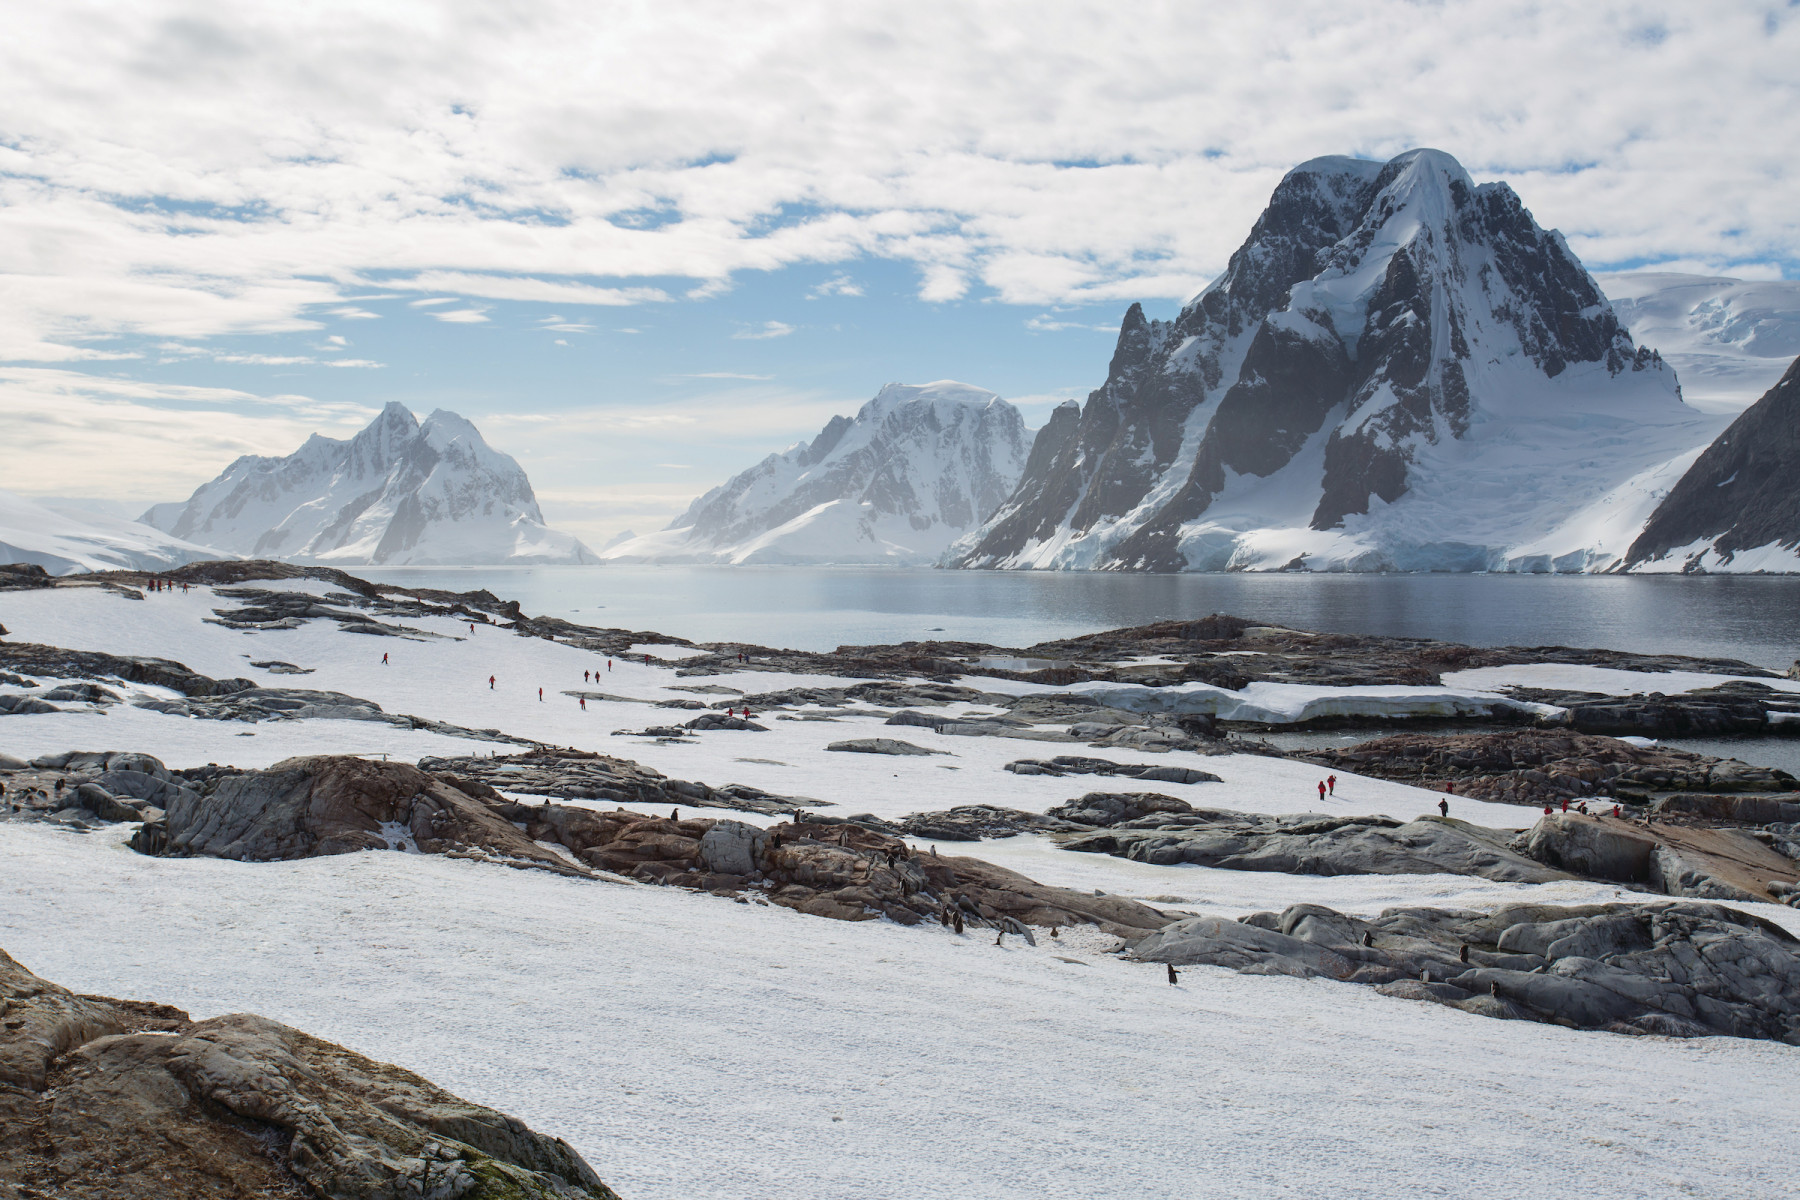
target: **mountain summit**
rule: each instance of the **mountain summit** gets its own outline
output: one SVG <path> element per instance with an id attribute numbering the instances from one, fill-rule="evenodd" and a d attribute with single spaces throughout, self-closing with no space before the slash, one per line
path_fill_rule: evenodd
<path id="1" fill-rule="evenodd" d="M 438 409 L 421 425 L 404 405 L 390 402 L 368 427 L 347 441 L 315 435 L 287 458 L 243 456 L 185 502 L 153 506 L 140 520 L 170 534 L 248 556 L 343 565 L 437 565 L 595 562 L 595 555 L 574 537 L 546 528 L 526 473 L 513 458 L 491 448 L 472 424 L 457 414 Z"/>
<path id="2" fill-rule="evenodd" d="M 1010 495 L 1023 470 L 1030 439 L 1019 411 L 991 391 L 948 380 L 921 385 L 888 384 L 852 418 L 835 415 L 815 438 L 768 457 L 697 499 L 667 530 L 626 541 L 603 552 L 604 559 L 733 563 L 929 564 L 958 536 L 975 527 Z"/>
<path id="3" fill-rule="evenodd" d="M 1718 425 L 1683 404 L 1674 374 L 1652 350 L 1637 346 L 1558 232 L 1542 230 L 1506 183 L 1476 185 L 1450 155 L 1422 148 L 1383 163 L 1340 157 L 1315 159 L 1288 172 L 1226 270 L 1169 322 L 1149 320 L 1137 304 L 1126 313 L 1106 382 L 1082 407 L 1064 405 L 1040 433 L 1021 485 L 994 516 L 947 552 L 948 566 L 1176 570 L 1239 569 L 1596 569 L 1623 556 L 1626 545 L 1596 544 L 1592 528 L 1567 526 L 1570 517 L 1709 438 Z M 1527 563 L 1513 552 L 1528 541 L 1540 545 Z"/>

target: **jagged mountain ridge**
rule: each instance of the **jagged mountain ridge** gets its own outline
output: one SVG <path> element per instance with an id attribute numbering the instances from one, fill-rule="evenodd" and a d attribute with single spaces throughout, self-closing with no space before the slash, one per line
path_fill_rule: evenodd
<path id="1" fill-rule="evenodd" d="M 547 528 L 526 474 L 514 459 L 490 447 L 472 423 L 446 410 L 434 411 L 422 425 L 404 405 L 390 402 L 369 426 L 347 441 L 315 435 L 287 457 L 243 456 L 184 503 L 156 505 L 142 516 L 143 522 L 171 534 L 248 556 L 345 565 L 464 565 L 518 563 L 593 563 L 596 556 L 574 537 Z"/>
<path id="2" fill-rule="evenodd" d="M 955 537 L 974 527 L 1011 493 L 1024 466 L 1030 437 L 1018 410 L 991 391 L 948 380 L 921 385 L 888 384 L 853 417 L 834 416 L 815 438 L 770 456 L 695 500 L 667 529 L 610 547 L 604 559 L 736 563 L 931 563 Z"/>
<path id="3" fill-rule="evenodd" d="M 1791 572 L 1800 570 L 1800 456 L 1800 361 L 1798 357 L 1775 386 L 1744 412 L 1693 462 L 1652 514 L 1627 554 L 1628 565 L 1635 570 L 1721 571 L 1736 570 Z"/>
<path id="4" fill-rule="evenodd" d="M 1652 350 L 1638 347 L 1558 233 L 1542 230 L 1503 182 L 1476 186 L 1450 155 L 1419 149 L 1382 164 L 1347 158 L 1314 159 L 1287 174 L 1225 272 L 1169 321 L 1150 321 L 1136 304 L 1127 312 L 1106 381 L 1081 407 L 1063 406 L 1040 433 L 1021 486 L 993 518 L 945 555 L 955 567 L 1159 569 L 1504 569 L 1513 546 L 1556 534 L 1559 520 L 1709 437 L 1717 427 L 1682 403 L 1673 373 Z M 1623 554 L 1620 545 L 1581 554 L 1580 570 Z"/>

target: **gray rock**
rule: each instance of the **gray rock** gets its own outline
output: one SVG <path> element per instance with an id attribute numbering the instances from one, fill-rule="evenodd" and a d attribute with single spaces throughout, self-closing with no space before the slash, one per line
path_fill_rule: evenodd
<path id="1" fill-rule="evenodd" d="M 1058 838 L 1066 849 L 1110 854 L 1156 865 L 1190 864 L 1231 869 L 1322 875 L 1373 874 L 1449 874 L 1472 875 L 1504 882 L 1544 882 L 1569 876 L 1508 848 L 1509 834 L 1446 818 L 1428 817 L 1402 824 L 1390 818 L 1317 816 L 1277 817 L 1205 809 L 1189 813 L 1148 814 L 1103 831 Z M 1052 812 L 1068 818 L 1073 810 L 1065 807 Z"/>
<path id="2" fill-rule="evenodd" d="M 1761 825 L 1800 822 L 1800 794 L 1678 794 L 1660 798 L 1652 803 L 1651 808 L 1656 815 L 1692 815 L 1722 821 Z"/>
<path id="3" fill-rule="evenodd" d="M 1745 902 L 1774 900 L 1769 883 L 1800 880 L 1800 865 L 1778 851 L 1779 837 L 1771 827 L 1764 839 L 1744 830 L 1644 823 L 1572 813 L 1555 813 L 1542 817 L 1528 833 L 1514 842 L 1515 848 L 1541 862 L 1589 876 L 1639 884 L 1672 895 Z"/>
<path id="4" fill-rule="evenodd" d="M 717 821 L 699 838 L 698 851 L 701 861 L 709 871 L 722 875 L 749 876 L 758 869 L 757 864 L 767 837 L 762 829 L 737 821 Z"/>
<path id="5" fill-rule="evenodd" d="M 1196 768 L 1174 765 L 1120 763 L 1093 757 L 1070 755 L 1060 755 L 1048 760 L 1020 760 L 1007 764 L 1005 770 L 1016 774 L 1064 776 L 1074 774 L 1093 774 L 1130 778 L 1146 781 L 1186 784 L 1221 781 L 1219 776 Z"/>
<path id="6" fill-rule="evenodd" d="M 55 706 L 35 697 L 14 695 L 0 695 L 0 715 L 28 715 L 53 713 L 63 711 Z"/>
<path id="7" fill-rule="evenodd" d="M 865 738 L 834 742 L 827 745 L 827 751 L 878 754 L 902 756 L 917 756 L 943 754 L 948 752 L 928 749 L 900 740 L 883 738 Z"/>
<path id="8" fill-rule="evenodd" d="M 60 685 L 45 692 L 40 698 L 47 701 L 109 704 L 121 702 L 121 698 L 117 693 L 93 683 L 80 682 Z"/>
<path id="9" fill-rule="evenodd" d="M 1220 965 L 1248 973 L 1318 975 L 1377 985 L 1384 994 L 1451 1005 L 1481 1015 L 1553 1022 L 1622 1033 L 1688 1037 L 1722 1034 L 1800 1044 L 1800 941 L 1775 924 L 1717 904 L 1660 901 L 1650 903 L 1577 906 L 1513 905 L 1490 913 L 1422 908 L 1391 909 L 1372 919 L 1354 918 L 1312 904 L 1248 916 L 1237 923 L 1203 917 L 1175 923 L 1135 944 L 1136 958 L 1181 965 Z"/>
<path id="10" fill-rule="evenodd" d="M 1154 793 L 1089 793 L 1079 798 L 1049 809 L 1047 814 L 1076 824 L 1106 827 L 1114 827 L 1155 814 L 1164 813 L 1188 815 L 1196 811 L 1190 804 L 1176 798 Z"/>
<path id="11" fill-rule="evenodd" d="M 139 806 L 113 795 L 104 788 L 93 783 L 83 783 L 74 788 L 74 796 L 81 806 L 103 820 L 114 822 L 136 821 L 141 819 Z"/>

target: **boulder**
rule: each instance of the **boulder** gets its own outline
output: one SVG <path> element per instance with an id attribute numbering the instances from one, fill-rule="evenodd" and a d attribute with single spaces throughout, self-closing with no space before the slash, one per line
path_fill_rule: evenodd
<path id="1" fill-rule="evenodd" d="M 81 806 L 103 820 L 115 822 L 137 821 L 141 819 L 139 807 L 115 796 L 104 788 L 94 783 L 83 783 L 74 788 L 74 797 Z"/>
<path id="2" fill-rule="evenodd" d="M 16 695 L 0 695 L 0 715 L 29 715 L 53 713 L 63 711 L 54 705 L 35 697 Z"/>
<path id="3" fill-rule="evenodd" d="M 215 1200 L 248 1196 L 328 1196 L 340 1200 L 455 1197 L 465 1200 L 618 1200 L 589 1165 L 563 1141 L 538 1134 L 511 1116 L 464 1101 L 403 1068 L 378 1062 L 259 1016 L 239 1014 L 196 1022 L 169 1006 L 76 996 L 35 976 L 0 951 L 0 1008 L 7 1016 L 0 1049 L 0 1126 L 30 1133 L 0 1140 L 0 1196 L 55 1196 L 62 1200 L 111 1200 L 123 1196 L 163 1196 Z"/>

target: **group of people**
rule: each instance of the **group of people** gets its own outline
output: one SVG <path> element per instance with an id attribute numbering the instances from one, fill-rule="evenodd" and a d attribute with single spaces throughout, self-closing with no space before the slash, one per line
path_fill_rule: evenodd
<path id="1" fill-rule="evenodd" d="M 1337 777 L 1333 774 L 1318 782 L 1317 787 L 1319 798 L 1322 802 L 1328 795 L 1334 796 Z"/>
<path id="2" fill-rule="evenodd" d="M 162 580 L 154 575 L 147 579 L 146 588 L 150 593 L 171 592 L 178 588 L 184 595 L 189 589 L 189 585 L 184 582 Z"/>
<path id="3" fill-rule="evenodd" d="M 1576 803 L 1575 808 L 1577 812 L 1583 815 L 1591 815 L 1585 799 Z M 1618 803 L 1614 803 L 1611 808 L 1610 816 L 1621 819 L 1623 815 L 1621 807 Z M 1561 800 L 1561 812 L 1566 813 L 1570 811 L 1571 801 L 1566 797 Z M 1544 815 L 1553 815 L 1555 809 L 1552 804 L 1546 804 L 1543 811 Z"/>

